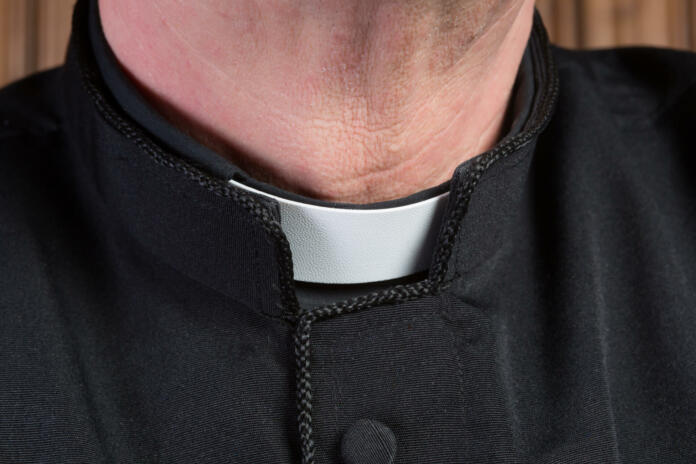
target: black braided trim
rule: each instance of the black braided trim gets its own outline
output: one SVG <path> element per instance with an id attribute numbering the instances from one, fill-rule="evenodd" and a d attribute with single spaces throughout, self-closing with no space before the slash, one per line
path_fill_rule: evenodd
<path id="1" fill-rule="evenodd" d="M 548 125 L 554 110 L 559 90 L 558 77 L 546 31 L 536 10 L 532 36 L 532 47 L 538 48 L 541 55 L 534 68 L 541 74 L 536 80 L 537 88 L 542 90 L 540 101 L 530 118 L 532 124 L 522 132 L 481 155 L 466 175 L 466 180 L 457 183 L 450 195 L 454 200 L 455 207 L 450 210 L 441 230 L 438 240 L 439 246 L 433 258 L 433 264 L 428 278 L 412 284 L 395 286 L 390 288 L 329 305 L 314 308 L 289 318 L 297 323 L 294 337 L 296 364 L 296 392 L 298 411 L 298 422 L 302 459 L 302 464 L 315 464 L 315 449 L 312 426 L 311 344 L 311 325 L 316 321 L 357 311 L 384 304 L 394 304 L 436 294 L 442 290 L 447 268 L 461 222 L 468 209 L 470 199 L 484 172 L 497 161 L 518 150 L 528 143 Z"/>
<path id="2" fill-rule="evenodd" d="M 207 190 L 219 196 L 229 198 L 243 207 L 260 226 L 275 240 L 278 252 L 280 293 L 283 307 L 292 314 L 300 310 L 294 289 L 292 256 L 287 238 L 278 222 L 272 214 L 270 209 L 243 190 L 231 187 L 226 180 L 214 177 L 195 166 L 167 152 L 126 116 L 118 111 L 105 96 L 102 90 L 104 86 L 91 53 L 83 25 L 87 22 L 86 14 L 89 2 L 83 1 L 76 5 L 72 25 L 72 40 L 76 51 L 83 87 L 91 98 L 100 115 L 113 127 L 159 164 L 174 169 Z"/>
<path id="3" fill-rule="evenodd" d="M 470 199 L 483 174 L 497 161 L 504 158 L 523 147 L 535 138 L 548 124 L 555 108 L 559 90 L 558 75 L 551 51 L 546 31 L 536 11 L 533 30 L 538 38 L 538 43 L 532 43 L 532 47 L 538 47 L 543 56 L 539 57 L 541 61 L 534 66 L 544 74 L 537 80 L 537 88 L 543 89 L 543 94 L 540 98 L 541 103 L 531 116 L 532 125 L 527 129 L 512 137 L 506 142 L 481 155 L 473 166 L 466 174 L 467 178 L 466 182 L 458 182 L 452 194 L 457 206 L 448 217 L 444 223 L 440 233 L 439 243 L 442 245 L 437 249 L 429 277 L 432 281 L 434 286 L 439 288 L 442 284 L 446 274 L 449 260 L 461 222 L 468 209 Z"/>
<path id="4" fill-rule="evenodd" d="M 310 342 L 311 324 L 314 322 L 315 318 L 308 314 L 298 317 L 296 329 L 294 336 L 294 350 L 296 369 L 296 399 L 298 411 L 297 420 L 298 422 L 302 462 L 304 464 L 314 463 L 314 442 L 312 436 L 312 397 L 310 355 Z"/>
<path id="5" fill-rule="evenodd" d="M 310 337 L 312 324 L 317 320 L 365 309 L 376 306 L 403 302 L 419 298 L 432 293 L 431 283 L 427 279 L 410 285 L 398 285 L 381 292 L 374 292 L 367 295 L 359 296 L 343 302 L 315 308 L 309 311 L 301 313 L 297 320 L 296 331 L 294 337 L 296 365 L 296 394 L 298 409 L 298 421 L 302 459 L 302 464 L 313 464 L 315 451 L 312 435 L 312 397 L 311 374 L 311 348 Z"/>

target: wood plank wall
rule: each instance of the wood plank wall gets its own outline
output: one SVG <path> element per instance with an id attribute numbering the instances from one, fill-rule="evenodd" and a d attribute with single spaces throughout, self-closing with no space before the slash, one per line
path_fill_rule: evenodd
<path id="1" fill-rule="evenodd" d="M 574 48 L 590 48 L 635 45 L 649 45 L 696 50 L 696 0 L 537 0 L 537 7 L 541 13 L 552 40 L 559 45 Z"/>
<path id="2" fill-rule="evenodd" d="M 643 44 L 696 50 L 696 0 L 537 0 L 537 4 L 553 41 L 561 46 L 587 48 Z M 69 33 L 72 9 L 75 0 L 0 0 L 0 86 L 38 70 L 49 68 L 62 62 Z"/>
<path id="3" fill-rule="evenodd" d="M 72 10 L 75 0 L 0 0 L 0 86 L 36 71 L 59 65 L 63 60 L 70 29 Z"/>

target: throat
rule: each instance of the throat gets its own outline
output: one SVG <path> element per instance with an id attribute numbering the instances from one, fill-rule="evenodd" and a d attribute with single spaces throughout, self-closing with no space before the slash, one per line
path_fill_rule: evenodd
<path id="1" fill-rule="evenodd" d="M 512 89 L 532 23 L 533 0 L 482 0 L 403 2 L 360 1 L 334 2 L 236 2 L 155 0 L 146 3 L 133 0 L 99 0 L 100 14 L 105 35 L 118 61 L 140 92 L 170 123 L 249 173 L 254 178 L 295 193 L 321 200 L 361 204 L 400 198 L 448 181 L 457 165 L 491 148 L 502 137 Z"/>

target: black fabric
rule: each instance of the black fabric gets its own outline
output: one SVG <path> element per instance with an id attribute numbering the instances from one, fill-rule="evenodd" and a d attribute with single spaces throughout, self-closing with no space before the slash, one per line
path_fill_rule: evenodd
<path id="1" fill-rule="evenodd" d="M 279 227 L 277 205 L 230 187 L 218 169 L 171 148 L 130 118 L 106 90 L 89 45 L 85 0 L 78 2 L 66 66 L 25 79 L 0 92 L 0 462 L 206 462 L 341 463 L 341 441 L 364 418 L 384 425 L 396 437 L 395 463 L 693 463 L 696 459 L 696 170 L 692 137 L 696 122 L 696 57 L 692 53 L 644 48 L 581 52 L 548 47 L 538 19 L 529 44 L 536 87 L 531 115 L 519 134 L 458 167 L 450 183 L 450 201 L 427 277 L 334 304 L 300 311 L 295 293 L 289 247 Z"/>

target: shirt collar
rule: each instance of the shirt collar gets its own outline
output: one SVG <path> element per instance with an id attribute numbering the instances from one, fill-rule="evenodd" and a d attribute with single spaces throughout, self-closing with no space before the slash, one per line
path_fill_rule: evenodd
<path id="1" fill-rule="evenodd" d="M 138 98 L 136 93 L 115 95 L 110 92 L 92 47 L 88 25 L 93 1 L 80 0 L 75 8 L 71 38 L 66 63 L 63 69 L 64 115 L 76 181 L 88 203 L 89 214 L 111 221 L 114 232 L 130 235 L 148 253 L 179 271 L 243 304 L 251 310 L 278 317 L 298 311 L 292 272 L 292 260 L 286 236 L 280 228 L 278 202 L 252 194 L 228 184 L 230 178 L 248 179 L 245 173 L 233 164 L 179 132 L 155 113 L 146 116 L 160 122 L 165 131 L 156 133 L 123 108 L 133 103 L 127 98 Z M 450 196 L 427 279 L 403 286 L 417 296 L 419 292 L 432 293 L 446 287 L 454 276 L 487 259 L 500 244 L 506 223 L 503 219 L 512 212 L 526 182 L 528 169 L 537 138 L 550 119 L 556 100 L 557 78 L 548 42 L 538 14 L 520 71 L 520 82 L 533 82 L 533 93 L 515 93 L 528 98 L 528 118 L 518 119 L 519 130 L 510 134 L 491 150 L 459 165 L 448 185 Z M 262 189 L 275 193 L 272 186 L 262 185 Z"/>

